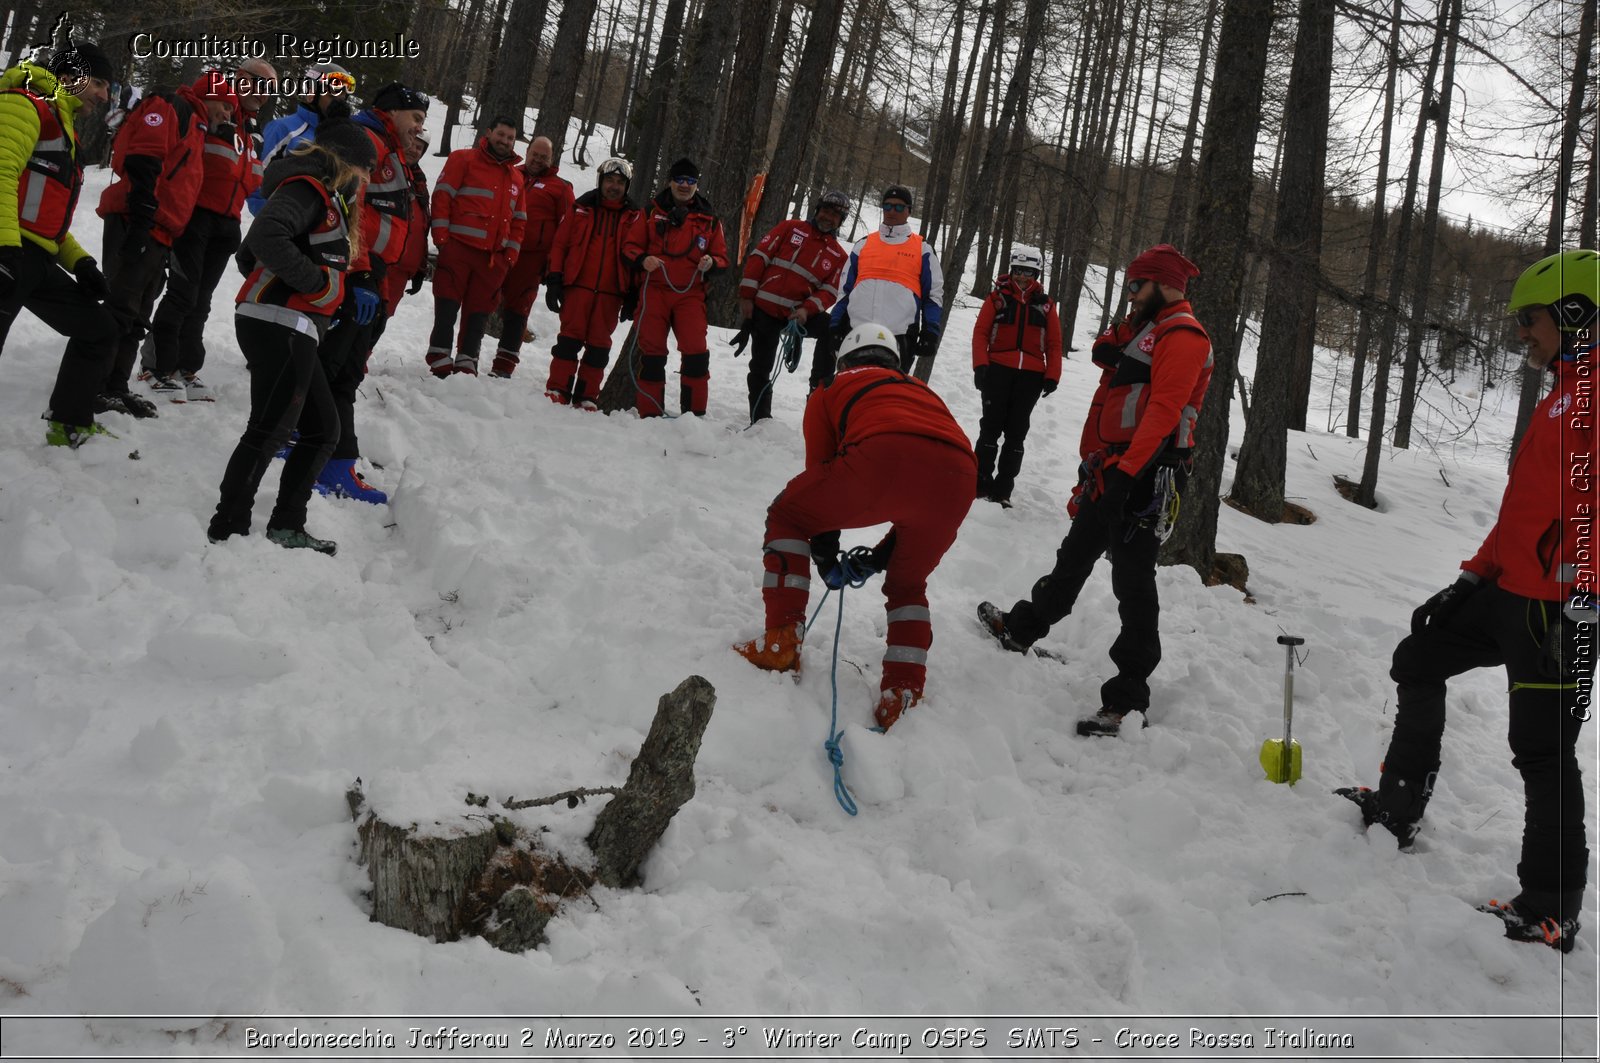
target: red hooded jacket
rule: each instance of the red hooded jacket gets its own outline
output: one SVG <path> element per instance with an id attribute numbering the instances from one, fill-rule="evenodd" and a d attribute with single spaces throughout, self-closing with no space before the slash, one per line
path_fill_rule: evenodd
<path id="1" fill-rule="evenodd" d="M 948 443 L 973 456 L 970 442 L 941 399 L 925 383 L 891 368 L 868 366 L 840 371 L 831 383 L 811 393 L 803 418 L 807 470 L 832 460 L 849 447 L 871 436 L 891 433 L 923 436 Z"/>
<path id="2" fill-rule="evenodd" d="M 578 198 L 560 226 L 550 254 L 548 272 L 562 275 L 564 284 L 620 297 L 630 290 L 633 279 L 622 258 L 622 243 L 628 231 L 641 217 L 640 209 L 625 196 L 614 203 L 605 200 L 596 188 Z"/>
<path id="3" fill-rule="evenodd" d="M 142 200 L 154 198 L 151 232 L 156 241 L 169 247 L 186 226 L 196 204 L 202 180 L 207 111 L 201 98 L 192 86 L 185 85 L 174 94 L 152 93 L 145 96 L 121 124 L 113 142 L 111 166 L 118 178 L 104 190 L 96 213 L 100 216 L 144 214 L 150 209 Z M 150 172 L 156 175 L 153 186 L 145 188 Z"/>
<path id="4" fill-rule="evenodd" d="M 669 187 L 658 194 L 645 214 L 635 220 L 625 236 L 622 252 L 624 258 L 633 268 L 641 269 L 644 257 L 655 256 L 662 261 L 666 282 L 674 289 L 685 292 L 700 275 L 697 267 L 702 258 L 710 257 L 716 269 L 727 268 L 728 260 L 723 228 L 707 199 L 697 192 L 689 204 L 679 207 L 674 201 Z"/>

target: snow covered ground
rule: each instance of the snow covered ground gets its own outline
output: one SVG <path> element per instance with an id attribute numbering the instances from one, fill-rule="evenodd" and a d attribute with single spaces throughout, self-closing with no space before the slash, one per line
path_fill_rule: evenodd
<path id="1" fill-rule="evenodd" d="M 774 420 L 746 432 L 743 368 L 718 335 L 707 419 L 583 415 L 541 397 L 554 315 L 535 309 L 536 341 L 515 380 L 430 378 L 422 359 L 432 302 L 408 297 L 375 356 L 357 418 L 372 481 L 393 492 L 390 508 L 313 498 L 308 527 L 341 544 L 333 559 L 249 538 L 208 546 L 203 530 L 247 407 L 247 379 L 233 341 L 231 276 L 216 296 L 205 376 L 219 402 L 163 407 L 159 421 L 104 418 L 116 435 L 73 452 L 43 447 L 43 409 L 62 342 L 24 315 L 0 361 L 0 1015 L 6 1054 L 247 1055 L 247 1028 L 288 1030 L 290 1021 L 206 1021 L 211 1015 L 944 1015 L 987 1029 L 986 1055 L 1008 1056 L 1006 1015 L 1085 1016 L 1081 1047 L 1042 1053 L 1120 1058 L 1113 1030 L 1255 1029 L 1284 1026 L 1352 1036 L 1327 1058 L 1594 1058 L 1597 976 L 1593 890 L 1573 954 L 1507 942 L 1474 904 L 1514 893 L 1523 797 L 1505 745 L 1504 677 L 1485 670 L 1454 683 L 1443 770 L 1421 840 L 1405 855 L 1329 790 L 1375 779 L 1393 716 L 1388 661 L 1415 605 L 1451 580 L 1496 512 L 1514 395 L 1484 413 L 1479 447 L 1397 452 L 1384 461 L 1378 513 L 1342 502 L 1331 477 L 1359 474 L 1362 444 L 1316 431 L 1291 437 L 1288 492 L 1320 517 L 1311 527 L 1266 526 L 1223 508 L 1218 546 L 1247 555 L 1254 605 L 1181 569 L 1161 570 L 1164 651 L 1148 730 L 1107 741 L 1076 738 L 1074 720 L 1095 709 L 1116 613 L 1104 567 L 1045 644 L 1072 663 L 1011 656 L 975 628 L 978 600 L 1014 601 L 1051 564 L 1076 466 L 1075 445 L 1095 377 L 1080 355 L 1039 409 L 1012 511 L 978 503 L 930 586 L 935 632 L 927 700 L 885 736 L 869 732 L 885 624 L 877 583 L 845 597 L 838 711 L 855 819 L 836 805 L 826 755 L 833 598 L 812 633 L 801 683 L 755 671 L 727 647 L 761 628 L 760 553 L 765 505 L 801 464 L 804 373 L 778 382 Z M 466 792 L 526 796 L 622 782 L 661 694 L 692 673 L 713 682 L 719 699 L 698 763 L 698 789 L 646 866 L 644 889 L 597 892 L 552 923 L 548 948 L 515 957 L 473 940 L 440 945 L 370 922 L 343 792 L 359 776 L 372 802 L 397 818 L 459 814 Z M 1264 781 L 1256 751 L 1281 729 L 1282 632 L 1306 637 L 1295 708 L 1305 779 L 1293 789 Z M 932 381 L 973 436 L 979 415 L 965 352 L 976 309 L 961 302 Z M 569 840 L 585 834 L 601 803 L 521 815 Z M 1598 728 L 1582 736 L 1592 840 Z M 80 1015 L 190 1015 L 141 1025 Z M 256 512 L 259 534 L 276 484 L 270 473 Z M 1095 315 L 1086 307 L 1075 343 L 1085 349 Z M 925 1058 L 973 1051 L 912 1045 Z"/>

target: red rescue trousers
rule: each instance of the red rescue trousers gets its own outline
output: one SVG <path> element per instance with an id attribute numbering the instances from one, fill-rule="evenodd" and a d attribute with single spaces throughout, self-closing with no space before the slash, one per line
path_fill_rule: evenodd
<path id="1" fill-rule="evenodd" d="M 453 300 L 460 304 L 462 312 L 467 315 L 491 313 L 498 308 L 501 289 L 508 269 L 504 253 L 494 253 L 469 247 L 457 240 L 448 240 L 438 252 L 433 283 L 434 297 Z"/>
<path id="2" fill-rule="evenodd" d="M 508 312 L 526 318 L 529 314 L 537 296 L 549 255 L 524 250 L 506 275 L 500 295 L 503 309 Z"/>
<path id="3" fill-rule="evenodd" d="M 764 554 L 763 596 L 768 630 L 805 621 L 810 582 L 810 538 L 823 532 L 892 523 L 896 540 L 883 583 L 888 624 L 881 687 L 923 690 L 932 632 L 926 590 L 928 577 L 954 541 L 975 496 L 976 464 L 971 454 L 942 441 L 907 433 L 870 436 L 841 455 L 794 477 L 769 507 Z"/>
<path id="4" fill-rule="evenodd" d="M 666 281 L 664 268 L 647 273 L 640 299 L 637 339 L 641 357 L 636 406 L 640 418 L 665 414 L 665 368 L 669 328 L 676 341 L 680 356 L 680 412 L 703 415 L 707 410 L 709 374 L 705 285 L 697 275 L 686 292 L 675 291 Z"/>

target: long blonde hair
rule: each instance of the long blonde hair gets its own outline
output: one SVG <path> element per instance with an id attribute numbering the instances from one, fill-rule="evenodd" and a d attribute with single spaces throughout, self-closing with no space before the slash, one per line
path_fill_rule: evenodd
<path id="1" fill-rule="evenodd" d="M 342 190 L 354 185 L 357 189 L 352 195 L 353 204 L 347 224 L 350 260 L 353 264 L 359 257 L 361 249 L 361 229 L 359 219 L 361 188 L 368 178 L 337 153 L 313 142 L 309 142 L 289 152 L 294 156 L 320 155 L 325 164 L 333 171 L 331 188 L 327 181 L 322 181 L 330 196 L 342 194 Z"/>

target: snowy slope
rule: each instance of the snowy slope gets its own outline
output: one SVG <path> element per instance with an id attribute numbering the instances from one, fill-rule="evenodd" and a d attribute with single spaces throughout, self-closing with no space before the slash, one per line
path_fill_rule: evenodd
<path id="1" fill-rule="evenodd" d="M 779 381 L 774 420 L 745 432 L 743 363 L 715 341 L 710 417 L 647 421 L 555 408 L 540 393 L 555 316 L 536 308 L 538 339 L 515 380 L 431 379 L 422 360 L 432 303 L 408 297 L 375 356 L 357 419 L 373 480 L 394 494 L 388 509 L 314 497 L 307 526 L 341 544 L 334 560 L 249 539 L 208 546 L 203 530 L 247 407 L 247 381 L 232 339 L 232 277 L 214 300 L 206 377 L 220 401 L 164 408 L 158 421 L 105 418 L 117 436 L 72 452 L 42 447 L 42 409 L 62 343 L 26 315 L 12 331 L 0 374 L 0 1018 L 50 1014 L 948 1014 L 1593 1015 L 1597 983 L 1593 907 L 1573 955 L 1508 943 L 1473 905 L 1512 893 L 1523 800 L 1506 748 L 1503 677 L 1480 671 L 1455 683 L 1440 786 L 1414 852 L 1363 832 L 1333 786 L 1374 780 L 1393 714 L 1388 659 L 1416 603 L 1449 581 L 1491 521 L 1505 477 L 1501 450 L 1396 453 L 1384 465 L 1380 513 L 1342 503 L 1330 478 L 1360 473 L 1361 444 L 1317 432 L 1291 438 L 1289 490 L 1321 518 L 1311 527 L 1268 527 L 1223 508 L 1218 545 L 1248 556 L 1255 605 L 1182 569 L 1161 570 L 1164 651 L 1148 730 L 1100 742 L 1075 737 L 1075 718 L 1096 708 L 1116 611 L 1104 567 L 1047 642 L 1069 665 L 1003 654 L 977 632 L 971 611 L 984 597 L 1009 604 L 1050 566 L 1075 468 L 1075 441 L 1096 377 L 1079 358 L 1038 411 L 1013 511 L 978 503 L 930 586 L 935 632 L 927 699 L 887 736 L 869 733 L 885 624 L 877 583 L 847 596 L 839 672 L 846 778 L 861 806 L 852 819 L 835 804 L 826 756 L 833 598 L 812 633 L 801 683 L 755 671 L 727 647 L 761 628 L 760 551 L 765 505 L 800 465 L 803 374 Z M 719 701 L 698 762 L 699 789 L 647 865 L 644 890 L 599 892 L 555 921 L 547 949 L 512 957 L 475 940 L 439 946 L 368 921 L 343 791 L 359 775 L 374 803 L 401 817 L 459 813 L 466 792 L 525 796 L 622 782 L 661 693 L 696 672 L 715 684 Z M 1322 1018 L 1315 1027 L 1363 1031 L 1356 1055 L 1560 1052 L 1560 1022 L 1475 1027 L 1469 1047 L 1440 1025 Z M 76 1019 L 8 1027 L 7 1051 L 240 1053 L 238 1023 L 182 1041 Z M 1265 782 L 1255 757 L 1281 721 L 1282 631 L 1307 637 L 1295 708 L 1306 776 L 1294 789 Z M 933 382 L 972 436 L 979 415 L 965 351 L 976 309 L 958 305 Z M 531 817 L 580 838 L 599 807 Z M 1593 1056 L 1593 1022 L 1569 1026 L 1564 1050 Z M 1509 415 L 1490 412 L 1479 431 L 1504 441 Z M 1593 774 L 1598 730 L 1588 729 L 1580 756 Z M 259 533 L 276 484 L 271 473 L 256 507 Z"/>

